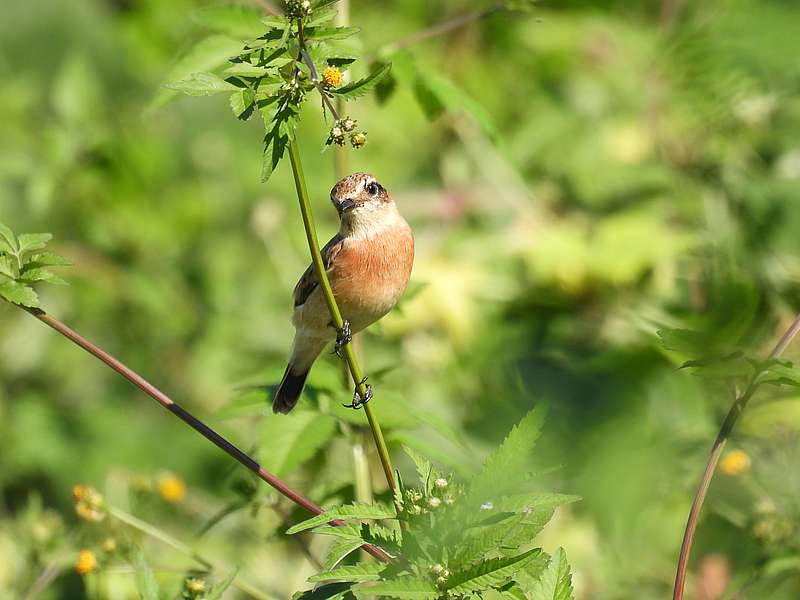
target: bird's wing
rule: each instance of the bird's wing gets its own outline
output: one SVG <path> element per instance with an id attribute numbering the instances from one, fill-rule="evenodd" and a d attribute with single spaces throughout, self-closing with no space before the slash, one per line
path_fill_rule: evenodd
<path id="1" fill-rule="evenodd" d="M 293 295 L 295 307 L 304 304 L 313 291 L 319 285 L 312 263 L 303 274 L 295 287 Z M 342 247 L 343 239 L 338 233 L 325 245 L 321 251 L 322 259 L 325 266 L 326 272 L 330 272 L 334 261 Z"/>

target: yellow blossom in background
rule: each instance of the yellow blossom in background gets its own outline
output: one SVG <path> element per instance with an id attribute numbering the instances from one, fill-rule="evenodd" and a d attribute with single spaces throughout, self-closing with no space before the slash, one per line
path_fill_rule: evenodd
<path id="1" fill-rule="evenodd" d="M 102 549 L 107 553 L 112 553 L 116 551 L 117 546 L 116 542 L 113 537 L 108 537 L 103 541 L 102 545 Z"/>
<path id="2" fill-rule="evenodd" d="M 186 486 L 183 480 L 177 476 L 171 473 L 167 473 L 160 476 L 158 482 L 158 491 L 160 496 L 166 501 L 172 503 L 178 503 L 182 501 L 185 496 L 186 490 Z"/>
<path id="3" fill-rule="evenodd" d="M 743 450 L 733 450 L 726 454 L 720 463 L 720 471 L 724 474 L 730 476 L 738 476 L 748 471 L 751 466 L 751 459 Z"/>
<path id="4" fill-rule="evenodd" d="M 75 566 L 76 571 L 81 575 L 86 575 L 96 569 L 98 562 L 92 550 L 84 549 L 79 552 L 78 559 Z"/>
<path id="5" fill-rule="evenodd" d="M 76 513 L 81 518 L 87 521 L 98 522 L 103 520 L 106 515 L 103 509 L 104 501 L 102 495 L 93 488 L 84 484 L 80 484 L 73 487 L 72 494 Z"/>
<path id="6" fill-rule="evenodd" d="M 329 66 L 330 67 L 325 68 L 322 75 L 323 81 L 326 87 L 338 87 L 342 82 L 343 77 L 341 72 L 338 68 Z"/>

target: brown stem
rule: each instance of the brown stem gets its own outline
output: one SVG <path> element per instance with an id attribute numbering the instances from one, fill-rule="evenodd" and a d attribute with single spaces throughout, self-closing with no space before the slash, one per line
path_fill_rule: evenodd
<path id="1" fill-rule="evenodd" d="M 386 45 L 381 48 L 381 54 L 391 54 L 407 47 L 437 36 L 445 34 L 474 22 L 481 20 L 506 9 L 503 3 L 499 2 L 489 8 L 461 15 L 451 18 L 427 28 L 409 35 Z"/>
<path id="2" fill-rule="evenodd" d="M 683 600 L 684 589 L 690 553 L 700 514 L 712 479 L 721 455 L 732 429 L 759 385 L 758 379 L 760 372 L 756 371 L 753 375 L 745 391 L 735 399 L 722 425 L 713 445 L 702 476 L 693 500 L 684 533 L 676 573 L 673 595 L 673 600 Z M 778 358 L 800 331 L 800 315 L 798 315 L 782 336 L 769 355 L 770 359 Z"/>
<path id="3" fill-rule="evenodd" d="M 265 469 L 254 459 L 211 428 L 184 409 L 152 384 L 114 357 L 95 345 L 63 323 L 42 310 L 33 308 L 25 308 L 26 311 L 98 359 L 135 385 L 207 439 L 213 443 L 283 495 L 296 504 L 316 515 L 323 513 L 322 508 L 289 486 L 283 481 Z M 380 561 L 388 562 L 392 559 L 381 548 L 366 543 L 362 548 Z M 332 521 L 331 524 L 337 526 L 342 525 L 342 521 Z"/>

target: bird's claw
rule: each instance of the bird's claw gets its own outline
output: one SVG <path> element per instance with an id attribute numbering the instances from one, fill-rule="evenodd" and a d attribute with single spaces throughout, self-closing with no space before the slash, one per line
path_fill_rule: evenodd
<path id="1" fill-rule="evenodd" d="M 342 327 L 337 333 L 335 344 L 334 353 L 341 358 L 341 351 L 344 346 L 352 341 L 352 333 L 349 321 L 344 319 Z"/>
<path id="2" fill-rule="evenodd" d="M 372 399 L 373 395 L 371 384 L 366 383 L 368 378 L 365 376 L 359 383 L 354 392 L 353 400 L 351 404 L 343 404 L 344 407 L 357 410 L 361 408 Z M 358 388 L 363 384 L 365 387 L 365 392 L 363 396 L 359 393 Z"/>

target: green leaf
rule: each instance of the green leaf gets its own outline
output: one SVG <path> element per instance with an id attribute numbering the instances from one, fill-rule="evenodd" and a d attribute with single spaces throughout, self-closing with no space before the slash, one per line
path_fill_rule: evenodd
<path id="1" fill-rule="evenodd" d="M 141 549 L 137 549 L 134 555 L 134 565 L 137 589 L 142 600 L 159 600 L 159 587 L 152 570 L 146 561 L 143 553 Z"/>
<path id="2" fill-rule="evenodd" d="M 323 565 L 324 571 L 330 571 L 347 556 L 354 551 L 360 548 L 363 544 L 362 540 L 355 538 L 339 538 L 334 541 L 328 549 Z"/>
<path id="3" fill-rule="evenodd" d="M 71 266 L 73 263 L 67 259 L 51 252 L 44 252 L 31 255 L 23 267 L 22 272 L 34 268 L 53 266 Z"/>
<path id="4" fill-rule="evenodd" d="M 390 71 L 391 67 L 391 63 L 382 63 L 378 68 L 362 79 L 357 80 L 339 88 L 328 90 L 332 93 L 347 100 L 362 96 L 375 88 L 380 82 Z"/>
<path id="5" fill-rule="evenodd" d="M 763 366 L 763 371 L 759 379 L 760 383 L 766 383 L 776 385 L 785 385 L 800 386 L 800 370 L 791 361 L 775 359 Z"/>
<path id="6" fill-rule="evenodd" d="M 205 598 L 205 600 L 221 600 L 225 591 L 230 587 L 238 574 L 238 569 L 235 569 L 222 581 L 214 586 L 211 592 Z"/>
<path id="7" fill-rule="evenodd" d="M 273 417 L 265 419 L 263 423 L 260 457 L 265 468 L 281 477 L 285 476 L 310 458 L 332 438 L 336 428 L 336 421 L 332 417 L 311 411 L 298 410 L 285 417 Z"/>
<path id="8" fill-rule="evenodd" d="M 5 276 L 11 279 L 16 279 L 17 275 L 17 261 L 10 256 L 4 255 L 0 255 L 0 275 Z"/>
<path id="9" fill-rule="evenodd" d="M 411 458 L 415 465 L 422 486 L 425 490 L 426 494 L 430 494 L 433 478 L 433 464 L 421 455 L 407 446 L 403 446 L 404 452 Z"/>
<path id="10" fill-rule="evenodd" d="M 415 86 L 415 92 L 426 114 L 430 118 L 437 116 L 441 110 L 446 110 L 451 113 L 464 113 L 473 119 L 494 142 L 498 141 L 501 137 L 487 110 L 451 80 L 441 75 L 428 71 L 420 71 Z"/>
<path id="11" fill-rule="evenodd" d="M 350 566 L 345 566 L 332 570 L 323 572 L 313 576 L 307 580 L 310 582 L 333 581 L 337 580 L 358 582 L 369 581 L 375 581 L 380 578 L 380 574 L 388 566 L 384 563 L 373 563 L 361 563 Z"/>
<path id="12" fill-rule="evenodd" d="M 18 251 L 19 247 L 16 237 L 10 228 L 1 223 L 0 224 L 0 251 L 6 251 L 10 253 L 15 253 Z"/>
<path id="13" fill-rule="evenodd" d="M 570 568 L 563 548 L 559 548 L 550 560 L 549 565 L 531 591 L 531 600 L 572 600 L 573 596 L 573 592 Z"/>
<path id="14" fill-rule="evenodd" d="M 238 39 L 218 34 L 214 34 L 200 41 L 174 65 L 165 79 L 172 82 L 188 79 L 193 73 L 212 71 L 226 64 L 231 57 L 238 56 L 242 50 L 242 42 Z M 149 111 L 158 108 L 176 97 L 178 91 L 162 88 L 150 104 Z"/>
<path id="15" fill-rule="evenodd" d="M 255 94 L 251 89 L 247 88 L 243 88 L 231 94 L 229 102 L 234 115 L 241 120 L 247 120 L 253 113 Z"/>
<path id="16" fill-rule="evenodd" d="M 10 302 L 24 306 L 34 308 L 39 306 L 39 298 L 35 291 L 30 287 L 22 283 L 15 281 L 7 281 L 0 284 L 0 296 Z"/>
<path id="17" fill-rule="evenodd" d="M 194 18 L 200 24 L 214 31 L 236 38 L 246 39 L 258 37 L 264 30 L 262 19 L 263 14 L 259 9 L 238 5 L 229 5 L 225 6 L 216 6 L 204 8 L 195 13 Z"/>
<path id="18" fill-rule="evenodd" d="M 440 592 L 429 579 L 416 576 L 406 576 L 382 581 L 376 584 L 368 584 L 362 583 L 351 588 L 357 599 L 368 599 L 372 597 L 387 597 L 414 600 L 434 600 L 439 597 Z"/>
<path id="19" fill-rule="evenodd" d="M 325 525 L 318 527 L 314 530 L 314 534 L 329 535 L 344 539 L 355 539 L 362 540 L 362 532 L 360 524 L 346 524 L 341 526 Z"/>
<path id="20" fill-rule="evenodd" d="M 332 508 L 319 515 L 306 520 L 290 528 L 286 533 L 290 535 L 313 528 L 319 525 L 325 524 L 335 519 L 352 520 L 381 519 L 389 519 L 396 518 L 396 514 L 394 508 L 387 505 L 379 504 L 353 503 Z"/>
<path id="21" fill-rule="evenodd" d="M 296 116 L 295 109 L 289 105 L 280 109 L 276 114 L 264 138 L 264 147 L 262 167 L 262 182 L 267 181 L 282 158 L 288 145 L 293 138 L 296 126 Z"/>
<path id="22" fill-rule="evenodd" d="M 54 274 L 45 268 L 35 268 L 24 271 L 18 280 L 21 282 L 30 284 L 37 282 L 44 282 L 59 285 L 68 285 L 67 282 L 60 277 Z"/>
<path id="23" fill-rule="evenodd" d="M 44 248 L 48 242 L 52 239 L 52 234 L 48 233 L 37 233 L 33 234 L 22 234 L 18 236 L 19 248 L 18 253 L 21 255 L 28 252 Z"/>
<path id="24" fill-rule="evenodd" d="M 165 88 L 193 96 L 203 96 L 212 95 L 218 93 L 238 90 L 238 87 L 210 73 L 205 73 L 201 72 L 193 74 L 187 78 L 173 83 L 165 84 Z"/>
<path id="25" fill-rule="evenodd" d="M 708 339 L 706 335 L 696 331 L 676 328 L 677 329 L 662 329 L 657 331 L 657 334 L 661 339 L 662 344 L 666 349 L 691 355 L 701 355 L 708 349 Z"/>
<path id="26" fill-rule="evenodd" d="M 472 479 L 465 502 L 467 506 L 476 508 L 488 501 L 493 502 L 505 494 L 529 469 L 531 453 L 540 434 L 545 412 L 541 407 L 529 412 L 512 430 L 501 445 L 487 457 L 480 472 Z"/>
<path id="27" fill-rule="evenodd" d="M 298 592 L 292 596 L 292 600 L 339 600 L 352 599 L 352 594 L 350 594 L 351 583 L 332 583 L 315 586 L 314 589 L 300 592 Z"/>
<path id="28" fill-rule="evenodd" d="M 316 27 L 329 21 L 333 20 L 337 13 L 337 9 L 333 7 L 313 11 L 311 17 L 306 22 L 305 27 Z"/>
<path id="29" fill-rule="evenodd" d="M 360 31 L 360 29 L 355 27 L 312 27 L 304 29 L 305 38 L 310 41 L 333 40 L 340 40 L 345 39 L 354 35 Z"/>
<path id="30" fill-rule="evenodd" d="M 463 594 L 501 585 L 527 564 L 537 558 L 541 553 L 541 549 L 534 549 L 517 556 L 491 559 L 479 563 L 465 570 L 454 573 L 448 581 L 447 590 L 453 594 Z"/>
<path id="31" fill-rule="evenodd" d="M 561 505 L 577 502 L 581 499 L 579 496 L 555 493 L 543 492 L 533 492 L 531 493 L 516 494 L 502 497 L 494 503 L 494 509 L 499 512 L 522 513 L 524 512 L 529 513 L 537 509 L 545 507 L 550 508 L 555 508 Z"/>
<path id="32" fill-rule="evenodd" d="M 501 546 L 508 547 L 504 542 L 514 531 L 519 529 L 520 524 L 524 517 L 516 515 L 488 526 L 472 527 L 465 530 L 461 540 L 453 552 L 453 559 L 456 565 L 466 565 L 480 559 L 483 559 L 488 552 L 496 549 Z"/>

